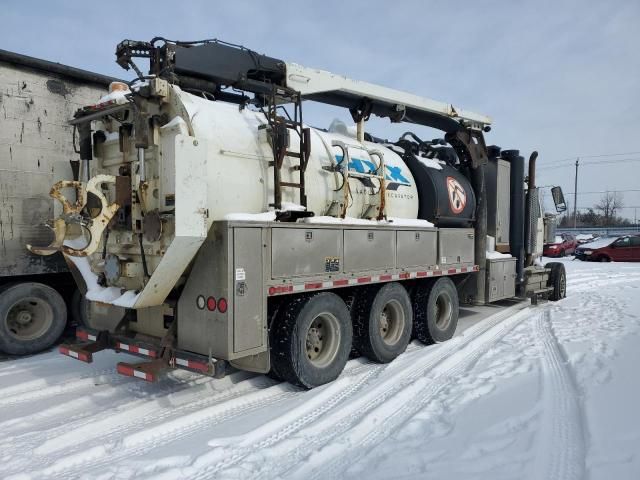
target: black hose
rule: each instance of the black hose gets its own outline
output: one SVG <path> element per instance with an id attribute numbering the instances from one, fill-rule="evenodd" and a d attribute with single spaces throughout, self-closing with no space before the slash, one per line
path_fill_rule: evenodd
<path id="1" fill-rule="evenodd" d="M 138 238 L 139 236 L 139 243 L 141 251 L 142 262 L 143 266 L 143 271 L 146 278 L 150 278 L 150 277 L 147 265 L 146 258 L 143 246 L 143 237 L 142 233 L 139 233 Z"/>

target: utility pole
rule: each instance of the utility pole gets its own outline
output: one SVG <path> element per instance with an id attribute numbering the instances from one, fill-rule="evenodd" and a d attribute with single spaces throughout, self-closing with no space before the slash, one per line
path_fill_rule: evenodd
<path id="1" fill-rule="evenodd" d="M 573 214 L 574 220 L 573 224 L 574 223 L 573 227 L 576 228 L 577 226 L 577 203 L 578 181 L 578 174 L 579 160 L 579 156 L 576 160 L 575 165 L 575 173 L 574 194 L 574 210 Z"/>

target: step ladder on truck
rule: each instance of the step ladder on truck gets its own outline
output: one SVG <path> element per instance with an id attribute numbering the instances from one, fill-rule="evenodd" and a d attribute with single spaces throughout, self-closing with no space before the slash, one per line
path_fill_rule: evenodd
<path id="1" fill-rule="evenodd" d="M 61 242 L 32 250 L 41 254 L 62 250 L 80 287 L 102 309 L 106 304 L 113 314 L 91 318 L 89 327 L 78 331 L 79 342 L 60 346 L 60 352 L 89 363 L 97 351 L 111 349 L 143 357 L 143 363 L 119 363 L 118 372 L 154 382 L 167 369 L 180 368 L 219 377 L 230 367 L 264 373 L 309 389 L 336 379 L 353 350 L 377 362 L 389 362 L 403 352 L 412 337 L 427 343 L 447 341 L 455 331 L 460 303 L 487 303 L 509 298 L 564 298 L 566 282 L 563 268 L 536 266 L 542 245 L 541 212 L 532 174 L 525 192 L 524 160 L 517 151 L 485 146 L 484 134 L 490 130 L 490 118 L 428 99 L 290 63 L 220 41 L 180 42 L 156 39 L 152 42 L 122 41 L 116 52 L 118 63 L 143 77 L 117 100 L 80 109 L 71 122 L 78 129 L 83 167 L 93 181 L 63 184 L 80 188 L 80 200 L 59 224 Z M 309 100 L 348 109 L 356 123 L 355 135 L 346 128 L 319 130 L 302 124 L 302 104 Z M 401 122 L 443 130 L 445 138 L 426 142 L 413 132 L 392 143 L 364 132 L 371 114 Z M 79 218 L 90 240 L 79 249 L 66 240 Z M 142 76 L 133 59 L 150 58 L 150 75 Z M 495 238 L 499 258 L 487 258 L 487 234 Z"/>

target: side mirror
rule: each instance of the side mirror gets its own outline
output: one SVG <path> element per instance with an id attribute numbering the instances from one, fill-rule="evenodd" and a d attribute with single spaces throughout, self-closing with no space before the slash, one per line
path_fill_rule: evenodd
<path id="1" fill-rule="evenodd" d="M 560 186 L 552 187 L 551 191 L 556 210 L 559 213 L 565 212 L 567 208 L 562 189 Z"/>

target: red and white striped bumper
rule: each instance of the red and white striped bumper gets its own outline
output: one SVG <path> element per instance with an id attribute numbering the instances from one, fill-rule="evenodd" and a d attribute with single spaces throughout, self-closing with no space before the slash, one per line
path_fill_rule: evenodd
<path id="1" fill-rule="evenodd" d="M 395 274 L 386 274 L 347 278 L 325 281 L 298 283 L 287 283 L 280 285 L 273 285 L 268 288 L 268 295 L 273 296 L 308 291 L 328 289 L 342 287 L 402 280 L 414 279 L 445 276 L 466 273 L 477 272 L 479 268 L 476 264 L 475 266 L 461 267 L 437 270 L 433 270 L 409 272 L 403 272 Z"/>

